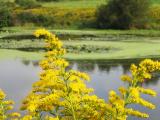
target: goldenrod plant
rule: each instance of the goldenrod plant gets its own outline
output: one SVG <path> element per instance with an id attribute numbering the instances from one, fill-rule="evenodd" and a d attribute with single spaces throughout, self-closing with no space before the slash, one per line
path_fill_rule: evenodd
<path id="1" fill-rule="evenodd" d="M 11 109 L 12 111 L 14 102 L 11 100 L 6 100 L 6 96 L 4 92 L 0 89 L 0 120 L 18 120 L 19 117 L 20 119 L 20 114 L 15 112 L 11 113 L 13 112 L 10 112 Z"/>
<path id="2" fill-rule="evenodd" d="M 129 115 L 130 115 L 143 118 L 147 118 L 150 116 L 146 113 L 144 113 L 137 110 L 131 109 L 133 108 L 128 108 L 128 105 L 133 104 L 139 104 L 150 109 L 155 109 L 155 105 L 148 101 L 147 101 L 141 97 L 141 94 L 146 94 L 150 95 L 154 97 L 156 96 L 156 92 L 154 90 L 148 89 L 143 88 L 142 83 L 152 78 L 152 73 L 153 73 L 160 70 L 160 62 L 156 61 L 153 61 L 149 59 L 147 59 L 143 61 L 137 66 L 134 64 L 132 64 L 130 69 L 131 75 L 132 76 L 127 75 L 123 75 L 121 79 L 129 84 L 127 88 L 123 87 L 121 87 L 119 88 L 120 94 L 120 96 L 115 93 L 117 92 L 113 91 L 110 91 L 109 96 L 109 102 L 112 107 L 112 116 L 111 116 L 113 120 L 126 120 L 128 116 Z"/>
<path id="3" fill-rule="evenodd" d="M 85 73 L 73 70 L 67 70 L 67 68 L 69 64 L 64 58 L 63 60 L 63 56 L 65 53 L 65 49 L 62 48 L 62 43 L 56 36 L 49 32 L 44 29 L 40 29 L 35 32 L 35 36 L 37 37 L 41 37 L 46 39 L 46 47 L 48 51 L 45 56 L 45 59 L 40 62 L 40 65 L 43 71 L 40 75 L 40 80 L 36 82 L 33 84 L 33 88 L 31 92 L 24 101 L 23 104 L 22 109 L 27 110 L 29 111 L 29 115 L 27 115 L 27 117 L 38 120 L 40 119 L 44 119 L 67 120 L 100 120 L 103 112 L 100 111 L 104 111 L 105 107 L 105 101 L 101 99 L 99 99 L 96 95 L 92 95 L 93 89 L 87 87 L 85 83 L 85 82 L 90 80 L 89 76 Z M 26 115 L 24 118 L 25 119 Z"/>
<path id="4" fill-rule="evenodd" d="M 160 64 L 158 61 L 154 61 L 147 59 L 143 61 L 137 66 L 133 64 L 130 69 L 131 71 L 131 76 L 126 75 L 122 76 L 122 80 L 128 83 L 128 88 L 122 87 L 119 88 L 120 94 L 119 96 L 115 91 L 109 91 L 109 102 L 105 102 L 104 100 L 99 98 L 93 94 L 93 89 L 86 87 L 85 81 L 89 81 L 89 76 L 85 73 L 73 70 L 66 70 L 69 64 L 63 57 L 65 54 L 65 50 L 62 46 L 62 43 L 56 36 L 44 29 L 40 29 L 35 32 L 35 36 L 39 38 L 45 38 L 47 51 L 48 51 L 45 56 L 45 59 L 40 62 L 40 65 L 42 69 L 42 73 L 40 75 L 40 80 L 33 84 L 33 88 L 30 94 L 26 98 L 23 103 L 22 108 L 23 109 L 28 111 L 28 115 L 24 116 L 23 120 L 31 119 L 42 120 L 40 119 L 53 120 L 113 120 L 126 120 L 129 115 L 145 118 L 147 118 L 150 116 L 146 113 L 141 112 L 128 107 L 128 105 L 133 104 L 139 104 L 146 107 L 154 110 L 156 106 L 140 97 L 141 93 L 148 94 L 152 96 L 156 96 L 156 92 L 152 90 L 143 88 L 142 83 L 152 78 L 152 73 L 160 70 Z"/>

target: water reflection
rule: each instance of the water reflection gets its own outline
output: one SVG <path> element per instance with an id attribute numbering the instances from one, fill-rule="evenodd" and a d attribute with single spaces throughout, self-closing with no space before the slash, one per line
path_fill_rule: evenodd
<path id="1" fill-rule="evenodd" d="M 122 61 L 118 60 L 120 61 L 71 61 L 69 66 L 68 69 L 72 68 L 73 69 L 83 71 L 87 73 L 91 76 L 92 81 L 86 84 L 90 87 L 94 88 L 95 92 L 98 96 L 107 100 L 108 92 L 113 89 L 113 90 L 117 91 L 118 87 L 126 85 L 126 84 L 119 80 L 120 76 L 123 74 L 129 74 L 129 72 L 130 64 L 134 62 L 135 63 L 139 62 L 139 60 L 132 60 Z M 0 60 L 0 88 L 2 88 L 7 94 L 9 99 L 11 99 L 15 100 L 16 104 L 15 111 L 19 108 L 21 100 L 25 97 L 31 88 L 33 82 L 37 81 L 39 78 L 39 73 L 41 69 L 40 69 L 38 65 L 38 61 L 30 61 L 17 59 L 14 59 L 10 60 Z M 159 111 L 160 104 L 159 106 L 160 97 L 155 98 L 151 98 L 148 96 L 142 96 L 146 99 L 153 102 L 153 103 L 157 104 L 158 108 L 157 109 L 152 111 L 142 107 L 134 105 L 133 107 L 137 109 L 143 110 L 145 112 L 149 112 L 151 116 L 150 119 L 158 120 L 159 115 L 158 111 Z M 153 89 L 157 91 L 158 93 L 160 90 L 160 80 L 159 82 L 160 74 L 155 72 L 153 80 L 145 82 L 144 87 L 148 87 Z M 129 120 L 139 120 L 136 118 L 131 118 L 130 116 Z"/>

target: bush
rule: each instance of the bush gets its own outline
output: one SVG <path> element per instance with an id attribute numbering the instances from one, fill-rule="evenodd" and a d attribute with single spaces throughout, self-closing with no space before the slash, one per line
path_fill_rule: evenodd
<path id="1" fill-rule="evenodd" d="M 24 8 L 31 8 L 40 7 L 40 4 L 35 0 L 15 0 L 15 3 L 19 5 Z"/>
<path id="2" fill-rule="evenodd" d="M 13 9 L 12 9 L 14 5 L 13 3 L 0 1 L 1 2 L 0 7 L 0 28 L 10 26 L 12 25 L 12 15 Z"/>
<path id="3" fill-rule="evenodd" d="M 20 20 L 20 22 L 22 25 L 28 23 L 33 23 L 38 26 L 52 26 L 54 23 L 54 19 L 52 17 L 41 14 L 33 14 L 29 12 L 23 12 L 19 14 L 18 15 L 18 20 Z"/>
<path id="4" fill-rule="evenodd" d="M 160 29 L 160 5 L 155 5 L 151 7 L 149 13 L 150 18 L 149 21 L 150 19 L 149 28 L 152 29 Z"/>
<path id="5" fill-rule="evenodd" d="M 122 29 L 126 29 L 134 27 L 142 27 L 146 22 L 146 16 L 149 9 L 149 1 L 147 0 L 110 0 L 108 4 L 104 5 L 102 5 L 98 8 L 97 13 L 97 24 L 99 28 L 107 28 Z"/>
<path id="6" fill-rule="evenodd" d="M 29 23 L 32 23 L 36 25 L 46 26 L 47 25 L 52 27 L 56 27 L 61 28 L 61 27 L 65 28 L 72 27 L 83 27 L 83 28 L 87 26 L 88 25 L 89 27 L 89 23 L 92 23 L 92 21 L 95 21 L 95 9 L 78 9 L 74 10 L 72 9 L 56 8 L 44 8 L 40 7 L 42 8 L 37 8 L 25 10 L 22 9 L 18 10 L 18 9 L 14 11 L 15 16 L 14 18 L 17 23 L 15 24 L 18 25 Z M 46 22 L 42 21 L 42 16 L 44 21 Z"/>

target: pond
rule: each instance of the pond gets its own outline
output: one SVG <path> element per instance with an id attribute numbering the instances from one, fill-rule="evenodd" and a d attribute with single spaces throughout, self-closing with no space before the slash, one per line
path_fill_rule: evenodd
<path id="1" fill-rule="evenodd" d="M 38 65 L 38 61 L 31 61 L 19 59 L 15 59 L 6 59 L 0 60 L 0 88 L 2 88 L 6 93 L 9 99 L 13 99 L 15 102 L 15 110 L 19 110 L 20 104 L 22 100 L 27 94 L 31 89 L 32 83 L 33 83 L 39 79 L 39 74 L 41 70 L 39 66 Z M 125 86 L 126 84 L 121 81 L 119 79 L 122 74 L 130 74 L 129 71 L 130 64 L 134 62 L 136 63 L 140 60 L 126 60 L 124 61 L 71 61 L 70 68 L 71 68 L 82 71 L 88 73 L 91 77 L 92 81 L 86 84 L 90 87 L 94 88 L 95 90 L 95 94 L 96 94 L 100 97 L 105 99 L 106 101 L 108 98 L 108 91 L 113 90 L 117 91 L 119 86 Z M 147 120 L 159 120 L 160 103 L 160 94 L 159 97 L 153 98 L 149 96 L 143 96 L 145 99 L 150 101 L 157 105 L 157 109 L 155 110 L 150 110 L 143 107 L 137 105 L 133 105 L 133 107 L 139 110 L 146 112 L 150 114 L 150 118 Z M 160 80 L 158 76 L 157 75 L 154 79 L 144 84 L 144 87 L 152 88 L 153 89 L 159 93 L 160 93 Z M 129 120 L 141 120 L 133 117 L 129 117 Z"/>

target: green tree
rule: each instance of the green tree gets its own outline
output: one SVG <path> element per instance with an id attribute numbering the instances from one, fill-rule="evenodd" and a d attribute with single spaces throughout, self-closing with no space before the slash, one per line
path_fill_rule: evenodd
<path id="1" fill-rule="evenodd" d="M 123 29 L 127 29 L 133 27 L 141 27 L 145 25 L 146 21 L 147 11 L 148 13 L 150 2 L 149 4 L 149 0 L 110 0 L 107 4 L 103 5 L 100 6 L 97 11 L 97 23 L 98 27 L 102 28 L 106 28 Z"/>

